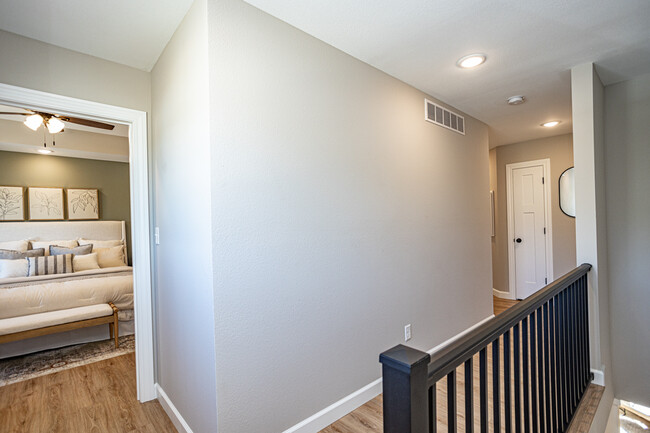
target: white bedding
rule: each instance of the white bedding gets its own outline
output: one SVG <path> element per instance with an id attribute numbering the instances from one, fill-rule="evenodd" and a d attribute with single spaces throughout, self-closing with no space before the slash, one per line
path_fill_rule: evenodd
<path id="1" fill-rule="evenodd" d="M 133 310 L 133 288 L 132 267 L 118 267 L 85 271 L 77 273 L 6 279 L 0 280 L 0 319 L 20 316 L 111 302 L 121 311 Z"/>

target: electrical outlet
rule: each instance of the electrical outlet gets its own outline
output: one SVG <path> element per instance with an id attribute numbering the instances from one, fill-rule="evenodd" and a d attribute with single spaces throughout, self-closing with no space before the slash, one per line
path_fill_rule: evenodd
<path id="1" fill-rule="evenodd" d="M 404 335 L 405 341 L 409 341 L 411 338 L 411 324 L 409 324 L 405 326 L 404 331 Z"/>

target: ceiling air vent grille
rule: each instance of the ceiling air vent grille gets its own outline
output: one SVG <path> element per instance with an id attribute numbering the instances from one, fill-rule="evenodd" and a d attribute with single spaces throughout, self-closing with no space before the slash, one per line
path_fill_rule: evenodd
<path id="1" fill-rule="evenodd" d="M 425 120 L 431 122 L 459 133 L 465 136 L 465 121 L 464 117 L 432 102 L 426 99 L 425 100 Z"/>

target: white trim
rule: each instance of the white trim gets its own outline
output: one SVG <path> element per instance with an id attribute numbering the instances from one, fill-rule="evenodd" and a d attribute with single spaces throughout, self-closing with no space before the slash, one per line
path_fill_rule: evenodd
<path id="1" fill-rule="evenodd" d="M 147 121 L 145 112 L 13 86 L 0 83 L 0 102 L 28 108 L 52 111 L 65 115 L 80 116 L 94 120 L 125 124 L 129 125 L 130 159 L 131 224 L 132 228 L 134 275 L 134 300 L 136 340 L 136 362 L 138 399 L 143 402 L 157 398 L 154 383 L 154 363 L 151 276 L 151 253 L 150 249 L 148 159 Z"/>
<path id="2" fill-rule="evenodd" d="M 155 387 L 157 398 L 164 410 L 167 414 L 179 433 L 194 433 L 191 429 L 171 400 L 158 383 L 156 383 Z"/>
<path id="3" fill-rule="evenodd" d="M 377 396 L 382 392 L 382 378 L 380 378 L 356 391 L 344 397 L 331 405 L 284 431 L 283 433 L 316 433 L 333 423 Z M 477 328 L 493 318 L 493 314 L 469 328 L 431 349 L 427 353 L 432 354 Z"/>
<path id="4" fill-rule="evenodd" d="M 513 300 L 515 299 L 511 292 L 507 292 L 498 290 L 494 288 L 493 289 L 493 296 L 500 298 Z"/>
<path id="5" fill-rule="evenodd" d="M 513 207 L 512 184 L 512 170 L 526 167 L 542 165 L 544 173 L 545 225 L 546 229 L 545 243 L 546 255 L 546 268 L 547 282 L 550 283 L 554 280 L 553 261 L 553 245 L 552 240 L 553 236 L 552 223 L 552 205 L 551 170 L 550 159 L 544 159 L 508 164 L 506 166 L 506 186 L 508 239 L 507 237 L 508 247 L 509 289 L 511 299 L 521 299 L 516 292 L 516 281 L 514 261 L 515 254 L 514 251 L 514 222 Z"/>
<path id="6" fill-rule="evenodd" d="M 591 373 L 593 374 L 594 378 L 592 381 L 593 384 L 598 385 L 605 387 L 605 384 L 604 371 L 601 370 L 591 369 Z"/>
<path id="7" fill-rule="evenodd" d="M 311 433 L 318 432 L 374 398 L 382 392 L 382 379 L 380 378 L 356 391 L 290 428 L 282 433 Z"/>

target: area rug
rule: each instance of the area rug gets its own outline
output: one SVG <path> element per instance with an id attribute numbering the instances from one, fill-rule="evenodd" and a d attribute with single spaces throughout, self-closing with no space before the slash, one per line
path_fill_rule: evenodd
<path id="1" fill-rule="evenodd" d="M 135 351 L 135 335 L 127 335 L 119 338 L 119 348 L 115 348 L 113 340 L 106 340 L 82 344 L 44 351 L 26 355 L 0 360 L 0 386 L 3 386 L 87 364 L 130 353 Z"/>

